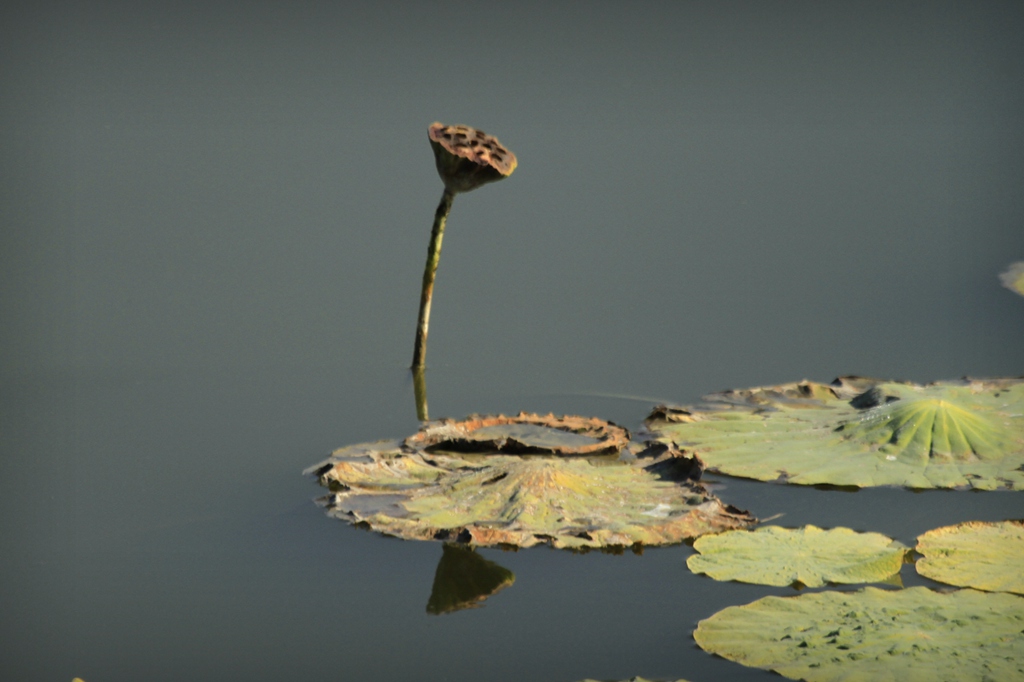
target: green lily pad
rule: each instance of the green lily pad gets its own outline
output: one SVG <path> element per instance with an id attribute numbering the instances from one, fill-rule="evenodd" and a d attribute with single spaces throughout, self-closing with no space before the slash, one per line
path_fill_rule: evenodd
<path id="1" fill-rule="evenodd" d="M 719 393 L 705 397 L 706 404 L 696 407 L 658 407 L 645 423 L 657 438 L 695 452 L 710 470 L 731 475 L 801 484 L 824 484 L 861 487 L 887 485 L 928 488 L 1024 489 L 1024 379 L 967 380 L 920 385 L 844 376 L 829 385 L 808 382 Z"/>
<path id="2" fill-rule="evenodd" d="M 438 615 L 465 609 L 480 607 L 486 599 L 514 583 L 515 577 L 511 571 L 482 557 L 471 548 L 456 546 L 446 543 L 443 547 L 443 554 L 436 570 L 432 590 L 426 609 L 429 614 Z"/>
<path id="3" fill-rule="evenodd" d="M 868 587 L 853 593 L 829 591 L 784 598 L 770 596 L 743 606 L 727 608 L 700 622 L 693 636 L 702 649 L 746 666 L 772 670 L 788 678 L 820 682 L 843 680 L 917 680 L 961 682 L 968 680 L 1024 680 L 1024 599 L 1013 595 L 962 590 L 944 594 L 922 587 L 894 591 Z"/>
<path id="4" fill-rule="evenodd" d="M 701 537 L 693 545 L 698 553 L 688 558 L 687 565 L 693 572 L 706 574 L 717 580 L 780 586 L 797 583 L 810 587 L 818 587 L 827 583 L 859 583 L 884 581 L 900 571 L 906 549 L 880 533 L 859 533 L 847 528 L 822 529 L 809 525 L 798 529 L 787 529 L 776 526 L 761 527 L 753 531 L 731 531 Z"/>
<path id="5" fill-rule="evenodd" d="M 971 522 L 931 530 L 918 537 L 917 552 L 924 556 L 914 564 L 920 575 L 948 584 L 971 587 L 988 591 L 1003 591 L 1024 594 L 1024 521 L 1005 521 L 997 523 Z"/>
<path id="6" fill-rule="evenodd" d="M 1004 287 L 1018 294 L 1024 296 L 1024 262 L 1017 262 L 1010 265 L 1007 270 L 1000 274 L 1000 280 Z"/>
<path id="7" fill-rule="evenodd" d="M 672 544 L 710 532 L 749 527 L 757 521 L 748 513 L 726 506 L 693 479 L 696 461 L 668 448 L 650 450 L 657 455 L 581 457 L 474 453 L 464 454 L 436 450 L 432 439 L 410 439 L 348 447 L 336 452 L 329 461 L 311 469 L 333 493 L 322 500 L 331 515 L 398 538 L 447 541 L 478 546 L 548 544 L 555 547 L 577 549 Z"/>

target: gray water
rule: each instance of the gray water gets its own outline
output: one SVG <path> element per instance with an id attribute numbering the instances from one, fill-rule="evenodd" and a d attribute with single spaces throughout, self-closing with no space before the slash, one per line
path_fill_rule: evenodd
<path id="1" fill-rule="evenodd" d="M 793 590 L 717 582 L 688 573 L 685 545 L 617 556 L 537 549 L 480 553 L 514 572 L 517 582 L 476 609 L 437 616 L 425 612 L 441 545 L 387 539 L 328 518 L 313 501 L 322 491 L 301 472 L 339 446 L 411 434 L 417 427 L 410 362 L 420 279 L 433 210 L 442 191 L 425 134 L 430 122 L 464 123 L 494 134 L 520 158 L 512 178 L 455 199 L 435 291 L 427 374 L 431 417 L 526 410 L 599 416 L 635 429 L 656 401 L 689 402 L 710 391 L 853 374 L 918 381 L 1023 374 L 1024 301 L 999 286 L 996 273 L 1024 255 L 1024 88 L 1024 8 L 1018 3 L 542 3 L 504 8 L 474 3 L 69 4 L 7 2 L 0 11 L 0 502 L 0 678 L 16 680 L 551 680 L 685 677 L 693 681 L 771 678 L 701 652 L 690 637 L 695 624 L 723 607 Z M 851 493 L 765 484 L 710 476 L 723 500 L 785 525 L 847 526 L 886 533 L 909 545 L 924 530 L 955 522 L 1024 517 L 1021 494 L 874 489 Z M 929 585 L 907 566 L 903 583 Z"/>

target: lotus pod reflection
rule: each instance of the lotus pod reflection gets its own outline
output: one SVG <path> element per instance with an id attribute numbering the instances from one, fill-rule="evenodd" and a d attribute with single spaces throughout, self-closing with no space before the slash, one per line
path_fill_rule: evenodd
<path id="1" fill-rule="evenodd" d="M 494 562 L 485 559 L 471 548 L 444 543 L 443 553 L 436 570 L 432 590 L 426 609 L 428 613 L 436 615 L 482 606 L 484 600 L 514 583 L 515 577 L 512 572 Z"/>

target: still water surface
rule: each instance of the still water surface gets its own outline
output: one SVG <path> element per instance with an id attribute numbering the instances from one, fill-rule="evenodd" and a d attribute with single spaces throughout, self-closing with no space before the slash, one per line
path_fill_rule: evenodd
<path id="1" fill-rule="evenodd" d="M 567 680 L 686 675 L 690 679 L 770 679 L 702 653 L 689 638 L 696 621 L 721 609 L 769 594 L 793 594 L 791 589 L 720 583 L 689 573 L 684 564 L 692 550 L 685 546 L 646 550 L 642 555 L 579 554 L 538 548 L 511 553 L 484 549 L 481 554 L 516 573 L 515 584 L 488 600 L 483 608 L 436 616 L 425 610 L 442 546 L 384 538 L 328 518 L 312 501 L 319 488 L 297 474 L 323 453 L 315 441 L 334 438 L 348 420 L 365 419 L 387 436 L 413 429 L 414 404 L 402 370 L 378 367 L 348 374 L 293 372 L 255 377 L 226 373 L 131 376 L 93 375 L 39 377 L 5 387 L 5 400 L 22 405 L 32 423 L 3 424 L 4 446 L 24 457 L 22 489 L 4 491 L 17 501 L 23 523 L 6 522 L 8 543 L 19 549 L 3 559 L 5 627 L 5 666 L 24 679 L 63 679 L 79 673 L 95 679 L 312 679 Z M 709 476 L 720 498 L 786 525 L 848 526 L 885 533 L 907 544 L 929 528 L 965 520 L 998 520 L 1021 515 L 1021 494 L 866 490 L 854 493 L 757 483 Z M 494 410 L 518 407 L 601 414 L 635 427 L 646 409 L 633 401 L 582 396 L 490 393 L 482 386 L 475 398 Z M 364 389 L 389 384 L 393 411 L 382 421 L 372 404 L 360 412 L 339 396 L 338 385 Z M 905 585 L 930 584 L 907 568 L 903 572 Z"/>
<path id="2" fill-rule="evenodd" d="M 924 16 L 896 2 L 848 11 L 811 2 L 770 13 L 761 5 L 590 5 L 584 22 L 570 3 L 529 12 L 476 7 L 476 18 L 502 28 L 517 50 L 494 49 L 487 34 L 461 32 L 459 50 L 437 49 L 466 5 L 271 3 L 243 13 L 221 4 L 121 12 L 112 6 L 56 12 L 37 2 L 2 21 L 3 73 L 0 383 L 0 678 L 23 680 L 469 680 L 570 682 L 591 678 L 771 679 L 699 651 L 689 636 L 698 621 L 725 607 L 793 590 L 720 583 L 688 573 L 685 545 L 616 555 L 535 550 L 480 553 L 516 573 L 516 582 L 478 608 L 439 616 L 426 611 L 441 545 L 391 540 L 332 520 L 313 502 L 321 490 L 300 473 L 339 446 L 408 435 L 418 427 L 409 365 L 423 258 L 440 186 L 425 135 L 432 120 L 480 126 L 519 155 L 514 176 L 455 200 L 435 292 L 427 377 L 431 417 L 531 410 L 599 416 L 634 429 L 657 401 L 690 402 L 710 391 L 850 373 L 918 381 L 1024 373 L 1024 301 L 999 287 L 995 274 L 1024 255 L 1024 103 L 1020 89 L 1024 14 L 1018 4 L 946 4 Z M 1021 493 L 827 491 L 715 478 L 721 499 L 784 525 L 848 526 L 887 534 L 905 543 L 940 524 L 1024 517 Z M 438 74 L 463 74 L 475 87 L 440 87 Z M 905 567 L 904 584 L 929 584 Z"/>

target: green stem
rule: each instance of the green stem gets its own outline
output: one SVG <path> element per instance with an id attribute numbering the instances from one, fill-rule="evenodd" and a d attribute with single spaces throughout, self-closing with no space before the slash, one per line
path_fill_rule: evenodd
<path id="1" fill-rule="evenodd" d="M 418 322 L 417 327 L 412 368 L 419 369 L 425 367 L 426 348 L 433 287 L 440 256 L 443 236 L 447 218 L 451 210 L 454 194 L 446 189 L 443 194 L 435 214 L 423 278 Z"/>
<path id="2" fill-rule="evenodd" d="M 417 413 L 417 417 L 419 421 L 428 421 L 429 419 L 425 373 L 425 368 L 421 367 L 412 370 L 414 383 L 414 391 Z"/>

